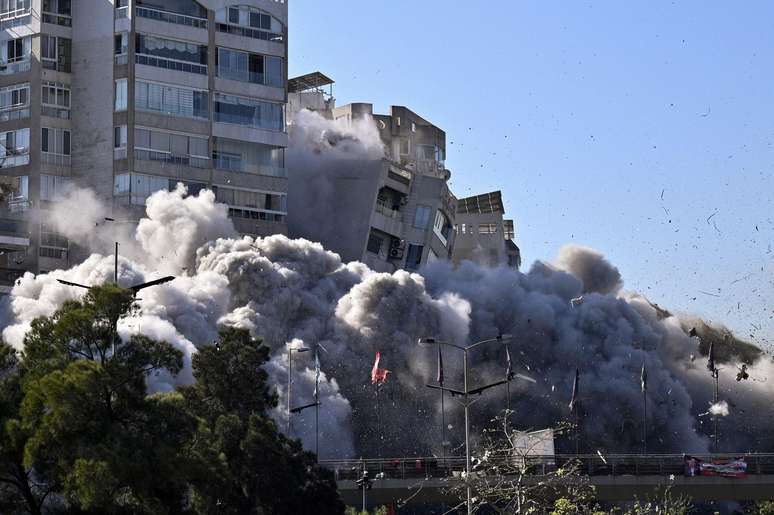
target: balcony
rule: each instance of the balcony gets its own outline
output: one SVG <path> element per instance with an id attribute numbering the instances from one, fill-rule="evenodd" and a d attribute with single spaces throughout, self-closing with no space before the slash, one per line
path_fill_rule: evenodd
<path id="1" fill-rule="evenodd" d="M 145 18 L 169 23 L 193 27 L 196 28 L 207 29 L 207 20 L 203 18 L 199 18 L 170 12 L 146 7 L 136 6 L 135 11 L 136 17 Z"/>
<path id="2" fill-rule="evenodd" d="M 221 23 L 216 23 L 216 30 L 219 32 L 266 41 L 280 43 L 280 44 L 284 42 L 284 36 L 285 35 L 264 30 L 248 27 L 244 27 Z"/>
<path id="3" fill-rule="evenodd" d="M 41 152 L 41 159 L 43 164 L 58 166 L 62 166 L 69 167 L 71 164 L 71 156 L 46 152 Z"/>
<path id="4" fill-rule="evenodd" d="M 47 23 L 68 27 L 72 27 L 72 17 L 69 15 L 60 14 L 56 13 L 42 12 L 42 22 Z"/>
<path id="5" fill-rule="evenodd" d="M 30 7 L 17 9 L 0 14 L 0 29 L 2 30 L 31 23 L 31 12 Z"/>
<path id="6" fill-rule="evenodd" d="M 10 63 L 0 64 L 0 75 L 12 75 L 29 71 L 31 67 L 31 61 L 29 59 Z"/>
<path id="7" fill-rule="evenodd" d="M 0 168 L 10 168 L 18 166 L 23 166 L 29 164 L 29 152 L 24 154 L 0 156 Z"/>
<path id="8" fill-rule="evenodd" d="M 240 156 L 226 153 L 218 153 L 217 151 L 213 153 L 213 165 L 215 169 L 244 173 L 251 173 L 261 175 L 284 178 L 287 177 L 287 169 L 282 167 L 278 167 L 267 165 L 252 164 L 244 162 Z"/>
<path id="9" fill-rule="evenodd" d="M 398 220 L 401 218 L 401 214 L 399 210 L 393 209 L 392 204 L 378 198 L 375 208 L 376 212 L 380 213 L 385 216 Z"/>
<path id="10" fill-rule="evenodd" d="M 10 121 L 22 119 L 29 118 L 30 114 L 29 108 L 25 107 L 25 108 L 9 110 L 5 111 L 0 111 L 0 122 Z"/>
<path id="11" fill-rule="evenodd" d="M 189 166 L 199 168 L 210 168 L 210 159 L 201 157 L 188 156 L 188 155 L 183 156 L 174 154 L 169 152 L 139 149 L 135 149 L 134 154 L 135 159 L 140 160 L 165 162 L 171 164 Z"/>
<path id="12" fill-rule="evenodd" d="M 160 68 L 197 74 L 203 75 L 207 75 L 207 65 L 203 65 L 174 59 L 151 56 L 141 54 L 137 54 L 135 62 L 138 64 L 152 66 Z"/>
<path id="13" fill-rule="evenodd" d="M 41 109 L 41 115 L 53 118 L 64 119 L 70 119 L 70 108 L 64 108 L 44 105 Z"/>

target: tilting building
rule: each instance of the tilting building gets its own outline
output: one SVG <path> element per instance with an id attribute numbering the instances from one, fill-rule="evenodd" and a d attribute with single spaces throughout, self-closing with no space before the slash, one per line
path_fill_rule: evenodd
<path id="1" fill-rule="evenodd" d="M 452 255 L 453 262 L 457 265 L 466 260 L 487 266 L 496 266 L 505 265 L 510 267 L 519 268 L 521 264 L 520 248 L 514 243 L 515 233 L 513 220 L 502 218 L 505 213 L 500 190 L 458 200 L 455 222 L 456 239 Z"/>
<path id="2" fill-rule="evenodd" d="M 215 189 L 218 200 L 227 204 L 238 231 L 251 234 L 287 233 L 287 177 L 284 160 L 287 137 L 284 115 L 287 92 L 287 0 L 5 0 L 0 3 L 0 196 L 0 284 L 8 286 L 24 270 L 39 272 L 68 266 L 70 243 L 45 223 L 45 211 L 70 182 L 93 189 L 102 200 L 136 218 L 150 193 L 184 182 L 192 193 L 206 187 Z"/>
<path id="3" fill-rule="evenodd" d="M 340 254 L 345 261 L 360 260 L 375 270 L 391 272 L 398 269 L 414 270 L 435 259 L 450 259 L 454 240 L 453 227 L 457 201 L 448 188 L 449 171 L 445 166 L 445 132 L 405 107 L 393 106 L 389 115 L 374 114 L 372 104 L 356 103 L 334 108 L 332 98 L 323 98 L 318 85 L 313 85 L 308 89 L 291 92 L 290 105 L 316 106 L 321 115 L 345 125 L 363 118 L 373 118 L 385 148 L 385 158 L 371 161 L 343 161 L 327 167 L 322 174 L 318 170 L 290 169 L 288 227 L 292 237 L 302 237 L 321 242 L 325 248 Z M 294 94 L 306 97 L 298 100 L 293 99 Z"/>

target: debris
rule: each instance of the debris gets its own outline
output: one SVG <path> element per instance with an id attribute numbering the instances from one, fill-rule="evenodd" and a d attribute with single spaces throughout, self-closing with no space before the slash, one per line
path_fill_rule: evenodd
<path id="1" fill-rule="evenodd" d="M 607 460 L 606 459 L 603 455 L 600 450 L 598 450 L 596 451 L 600 458 L 603 462 L 603 463 L 607 464 Z"/>
<path id="2" fill-rule="evenodd" d="M 736 377 L 736 381 L 738 382 L 749 379 L 749 375 L 747 371 L 747 365 L 743 363 Z"/>
<path id="3" fill-rule="evenodd" d="M 715 404 L 711 404 L 708 412 L 714 416 L 724 416 L 724 417 L 729 415 L 729 407 L 727 401 L 721 401 Z"/>
<path id="4" fill-rule="evenodd" d="M 706 295 L 720 298 L 720 295 L 715 294 L 707 292 L 700 290 L 698 290 L 698 292 L 703 294 Z"/>

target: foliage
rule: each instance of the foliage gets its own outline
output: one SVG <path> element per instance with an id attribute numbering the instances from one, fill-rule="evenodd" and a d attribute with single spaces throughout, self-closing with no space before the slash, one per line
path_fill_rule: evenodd
<path id="1" fill-rule="evenodd" d="M 774 501 L 762 501 L 755 504 L 751 509 L 750 513 L 753 515 L 774 515 Z"/>
<path id="2" fill-rule="evenodd" d="M 266 374 L 262 366 L 268 358 L 268 349 L 243 330 L 223 329 L 218 345 L 201 350 L 194 358 L 193 366 L 196 383 L 183 391 L 192 409 L 202 415 L 193 451 L 203 465 L 194 481 L 194 505 L 199 513 L 244 514 L 256 513 L 267 514 L 341 514 L 344 508 L 338 496 L 332 473 L 317 466 L 314 455 L 304 451 L 297 440 L 291 440 L 280 434 L 275 424 L 267 415 L 268 410 L 276 405 L 276 398 L 266 384 Z"/>
<path id="3" fill-rule="evenodd" d="M 382 506 L 375 508 L 372 512 L 366 511 L 362 511 L 355 507 L 351 506 L 347 506 L 344 515 L 388 515 L 389 512 L 387 506 Z"/>
<path id="4" fill-rule="evenodd" d="M 256 514 L 303 513 L 339 514 L 344 512 L 332 474 L 318 467 L 314 455 L 302 450 L 300 442 L 283 437 L 268 414 L 277 401 L 267 382 L 268 376 L 263 368 L 270 351 L 245 331 L 225 329 L 217 345 L 201 350 L 192 360 L 197 384 L 171 392 L 148 394 L 147 376 L 164 371 L 175 375 L 182 369 L 182 354 L 167 343 L 137 335 L 123 342 L 115 331 L 121 318 L 133 316 L 132 293 L 112 285 L 90 289 L 81 301 L 68 301 L 53 316 L 35 319 L 26 337 L 24 352 L 20 355 L 0 341 L 0 513 L 157 514 Z"/>

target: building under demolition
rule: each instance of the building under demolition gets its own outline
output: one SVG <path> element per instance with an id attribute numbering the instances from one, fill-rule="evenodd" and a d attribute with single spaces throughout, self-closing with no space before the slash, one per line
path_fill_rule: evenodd
<path id="1" fill-rule="evenodd" d="M 513 220 L 503 218 L 505 211 L 502 201 L 501 191 L 495 191 L 458 200 L 455 222 L 455 231 L 456 235 L 452 258 L 456 266 L 466 260 L 488 266 L 506 265 L 510 267 L 519 268 L 521 264 L 520 248 L 514 243 L 515 233 Z"/>
<path id="2" fill-rule="evenodd" d="M 324 174 L 310 173 L 303 169 L 291 169 L 289 176 L 289 235 L 321 242 L 325 248 L 340 254 L 345 261 L 360 260 L 375 270 L 390 272 L 399 269 L 415 270 L 423 264 L 439 259 L 451 259 L 454 242 L 453 228 L 457 202 L 448 185 L 450 173 L 445 166 L 446 139 L 444 131 L 405 107 L 393 106 L 389 115 L 374 114 L 372 103 L 355 103 L 336 107 L 332 94 L 323 90 L 333 82 L 322 74 L 311 74 L 290 80 L 289 110 L 307 108 L 345 127 L 364 118 L 373 118 L 384 147 L 384 158 L 368 161 L 362 160 L 341 162 L 325 168 Z M 296 113 L 289 113 L 287 118 L 292 119 Z"/>

